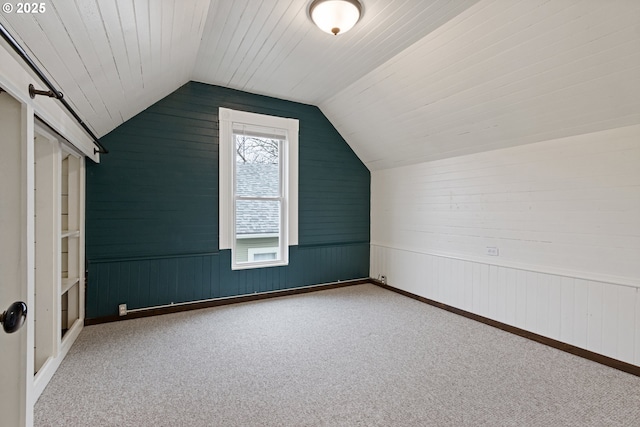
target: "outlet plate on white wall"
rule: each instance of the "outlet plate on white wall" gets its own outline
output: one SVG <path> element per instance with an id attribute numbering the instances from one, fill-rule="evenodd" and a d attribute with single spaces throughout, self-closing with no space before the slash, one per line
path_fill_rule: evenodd
<path id="1" fill-rule="evenodd" d="M 490 256 L 499 256 L 499 249 L 496 247 L 486 247 L 486 254 Z"/>

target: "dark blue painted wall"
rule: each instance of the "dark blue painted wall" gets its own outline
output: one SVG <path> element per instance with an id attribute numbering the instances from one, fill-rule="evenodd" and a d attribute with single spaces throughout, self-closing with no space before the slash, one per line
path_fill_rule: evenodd
<path id="1" fill-rule="evenodd" d="M 130 309 L 297 287 L 357 278 L 369 277 L 369 235 L 370 173 L 317 107 L 194 82 L 190 82 L 102 138 L 101 142 L 110 149 L 110 154 L 102 156 L 101 163 L 87 165 L 86 247 L 89 273 L 86 318 L 95 318 L 117 314 L 117 304 L 126 303 Z M 230 250 L 218 250 L 218 107 L 299 119 L 299 246 L 291 247 L 289 266 L 249 270 L 231 271 Z"/>

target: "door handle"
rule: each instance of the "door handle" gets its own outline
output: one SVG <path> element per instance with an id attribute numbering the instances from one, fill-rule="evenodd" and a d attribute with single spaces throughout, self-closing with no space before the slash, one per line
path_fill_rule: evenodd
<path id="1" fill-rule="evenodd" d="M 2 323 L 4 331 L 7 333 L 11 333 L 15 332 L 20 329 L 23 325 L 26 319 L 27 315 L 27 306 L 24 302 L 18 301 L 10 305 L 8 309 L 0 315 L 0 323 Z"/>

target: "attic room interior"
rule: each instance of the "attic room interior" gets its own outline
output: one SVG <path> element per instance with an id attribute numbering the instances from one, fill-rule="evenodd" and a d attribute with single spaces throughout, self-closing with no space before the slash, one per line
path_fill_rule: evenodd
<path id="1" fill-rule="evenodd" d="M 636 426 L 640 410 L 640 2 L 633 0 L 260 0 L 51 0 L 29 4 L 8 0 L 0 12 L 0 127 L 1 131 L 0 268 L 0 422 L 3 426 L 220 425 L 525 425 Z"/>

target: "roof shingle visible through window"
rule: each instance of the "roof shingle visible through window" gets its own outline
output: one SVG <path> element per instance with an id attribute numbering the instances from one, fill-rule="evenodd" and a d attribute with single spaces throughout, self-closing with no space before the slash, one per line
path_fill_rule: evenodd
<path id="1" fill-rule="evenodd" d="M 279 202 L 275 201 L 249 200 L 238 200 L 236 207 L 236 231 L 237 235 L 258 234 L 277 234 L 279 230 Z M 279 172 L 277 164 L 248 163 L 236 163 L 237 189 L 237 194 L 244 196 L 278 196 L 278 186 Z"/>

